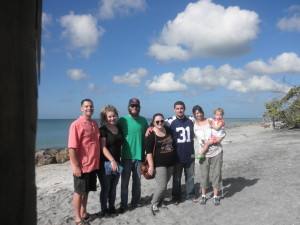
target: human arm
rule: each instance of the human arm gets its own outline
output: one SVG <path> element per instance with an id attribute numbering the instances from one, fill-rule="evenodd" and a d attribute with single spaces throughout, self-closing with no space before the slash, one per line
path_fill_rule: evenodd
<path id="1" fill-rule="evenodd" d="M 211 128 L 213 128 L 215 130 L 219 131 L 225 124 L 226 123 L 222 120 L 217 121 L 217 125 L 214 125 L 213 120 L 209 120 L 209 121 Z"/>
<path id="2" fill-rule="evenodd" d="M 154 172 L 154 164 L 153 155 L 154 154 L 150 153 L 148 154 L 147 155 L 147 160 L 149 164 L 149 168 L 147 173 L 152 176 Z"/>
<path id="3" fill-rule="evenodd" d="M 153 152 L 155 145 L 155 132 L 153 132 L 148 136 L 146 137 L 145 142 L 146 154 L 146 158 L 149 164 L 149 167 L 148 174 L 152 176 L 154 172 L 154 165 Z"/>
<path id="4" fill-rule="evenodd" d="M 106 158 L 111 162 L 113 172 L 114 171 L 118 171 L 118 164 L 107 148 L 106 145 L 106 138 L 102 137 L 101 136 L 100 142 L 101 140 L 101 150 Z"/>
<path id="5" fill-rule="evenodd" d="M 74 166 L 74 170 L 73 172 L 74 176 L 79 177 L 81 176 L 82 172 L 81 168 L 80 168 L 77 155 L 76 151 L 77 150 L 73 148 L 69 148 L 69 155 L 72 162 Z"/>

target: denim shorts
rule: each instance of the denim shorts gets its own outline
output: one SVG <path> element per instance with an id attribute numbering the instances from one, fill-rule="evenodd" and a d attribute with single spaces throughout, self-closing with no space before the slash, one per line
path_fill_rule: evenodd
<path id="1" fill-rule="evenodd" d="M 96 191 L 97 188 L 96 185 L 97 182 L 96 171 L 93 171 L 89 173 L 81 173 L 83 174 L 79 177 L 77 177 L 73 175 L 74 179 L 74 192 L 80 195 L 85 195 L 89 193 L 91 191 Z"/>

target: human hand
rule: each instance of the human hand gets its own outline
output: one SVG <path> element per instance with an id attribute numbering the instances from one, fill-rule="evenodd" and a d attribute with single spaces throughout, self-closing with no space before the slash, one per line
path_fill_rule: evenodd
<path id="1" fill-rule="evenodd" d="M 82 172 L 79 166 L 77 166 L 75 167 L 74 176 L 79 177 L 81 177 L 82 173 Z"/>
<path id="2" fill-rule="evenodd" d="M 149 167 L 147 174 L 150 174 L 148 175 L 152 176 L 154 172 L 154 167 Z"/>
<path id="3" fill-rule="evenodd" d="M 150 133 L 153 132 L 154 127 L 151 126 L 146 130 L 145 135 L 146 137 L 149 136 Z"/>
<path id="4" fill-rule="evenodd" d="M 112 161 L 111 162 L 112 170 L 114 171 L 118 171 L 118 163 L 114 160 Z"/>

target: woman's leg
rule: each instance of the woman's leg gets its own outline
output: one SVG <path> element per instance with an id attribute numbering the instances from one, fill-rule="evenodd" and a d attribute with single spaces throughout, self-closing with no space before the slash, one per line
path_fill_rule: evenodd
<path id="1" fill-rule="evenodd" d="M 154 193 L 152 200 L 152 205 L 157 205 L 162 202 L 161 201 L 165 193 L 168 181 L 168 172 L 166 167 L 156 167 L 156 172 L 155 179 L 157 183 L 157 187 Z"/>

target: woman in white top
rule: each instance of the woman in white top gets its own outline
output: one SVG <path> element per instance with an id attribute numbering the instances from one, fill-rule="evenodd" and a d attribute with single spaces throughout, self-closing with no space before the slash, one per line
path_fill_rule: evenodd
<path id="1" fill-rule="evenodd" d="M 211 145 L 208 150 L 204 158 L 199 160 L 200 166 L 200 183 L 202 196 L 201 197 L 200 204 L 205 204 L 207 199 L 206 198 L 206 190 L 210 188 L 209 177 L 210 172 L 212 172 L 212 184 L 214 195 L 213 201 L 215 205 L 219 205 L 220 201 L 218 195 L 219 188 L 221 187 L 222 172 L 223 152 L 221 144 L 217 143 L 216 145 Z M 195 136 L 195 152 L 197 148 L 202 148 L 201 144 L 206 142 L 211 138 L 212 130 L 209 121 L 209 119 L 204 117 L 204 113 L 202 109 L 199 105 L 195 105 L 192 110 L 195 118 L 194 130 Z"/>

